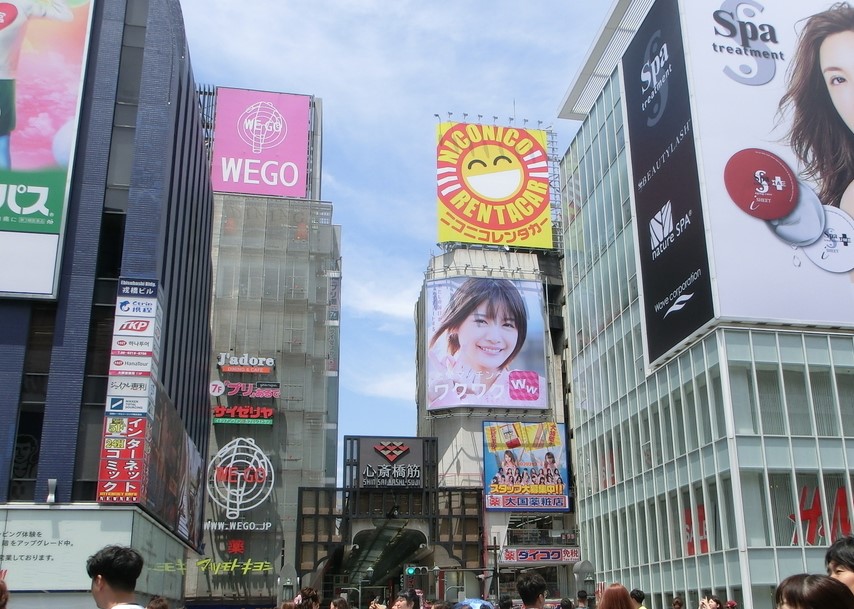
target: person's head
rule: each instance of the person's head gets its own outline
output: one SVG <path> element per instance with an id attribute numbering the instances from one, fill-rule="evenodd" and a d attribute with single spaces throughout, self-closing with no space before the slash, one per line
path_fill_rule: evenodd
<path id="1" fill-rule="evenodd" d="M 504 594 L 499 597 L 498 605 L 498 609 L 512 609 L 513 603 L 512 599 L 508 594 Z"/>
<path id="2" fill-rule="evenodd" d="M 507 449 L 504 453 L 504 463 L 511 466 L 515 467 L 516 463 L 516 459 L 515 455 L 512 450 Z"/>
<path id="3" fill-rule="evenodd" d="M 671 602 L 671 605 L 672 609 L 684 609 L 684 602 L 682 598 L 678 596 L 675 596 Z"/>
<path id="4" fill-rule="evenodd" d="M 105 609 L 113 604 L 133 599 L 134 592 L 137 580 L 143 568 L 143 558 L 137 551 L 130 547 L 111 545 L 103 548 L 87 559 L 86 567 L 87 573 L 92 580 L 91 592 L 98 608 Z"/>
<path id="5" fill-rule="evenodd" d="M 507 366 L 521 350 L 527 336 L 527 314 L 524 301 L 516 287 L 509 280 L 488 278 L 469 278 L 454 292 L 446 309 L 440 325 L 430 341 L 431 348 L 441 336 L 447 331 L 447 348 L 450 355 L 455 355 L 472 369 L 480 372 L 500 370 Z"/>
<path id="6" fill-rule="evenodd" d="M 776 609 L 847 609 L 854 609 L 854 594 L 841 582 L 825 575 L 798 574 L 786 578 L 778 586 L 775 592 L 774 600 Z"/>
<path id="7" fill-rule="evenodd" d="M 146 609 L 169 609 L 169 605 L 167 600 L 160 596 L 153 596 L 146 605 Z"/>
<path id="8" fill-rule="evenodd" d="M 723 604 L 719 597 L 715 595 L 710 595 L 708 598 L 708 605 L 709 609 L 723 609 Z"/>
<path id="9" fill-rule="evenodd" d="M 625 587 L 618 583 L 615 583 L 606 588 L 597 606 L 598 609 L 635 609 L 628 591 Z"/>
<path id="10" fill-rule="evenodd" d="M 643 603 L 645 598 L 645 594 L 642 590 L 638 589 L 632 589 L 630 592 L 630 597 L 635 604 L 635 606 L 640 607 Z"/>
<path id="11" fill-rule="evenodd" d="M 560 609 L 574 609 L 574 606 L 572 601 L 569 597 L 565 597 L 561 599 L 560 604 Z"/>
<path id="12" fill-rule="evenodd" d="M 9 596 L 8 588 L 4 579 L 0 579 L 0 609 L 5 609 L 8 602 Z"/>
<path id="13" fill-rule="evenodd" d="M 298 595 L 294 600 L 294 602 L 296 609 L 319 609 L 320 605 L 320 599 L 318 591 L 310 587 L 306 587 L 301 589 Z"/>
<path id="14" fill-rule="evenodd" d="M 537 573 L 527 573 L 518 578 L 516 582 L 516 587 L 522 602 L 527 607 L 541 607 L 544 603 L 546 588 L 546 583 L 543 577 Z"/>
<path id="15" fill-rule="evenodd" d="M 823 204 L 839 206 L 841 197 L 854 175 L 854 95 L 851 91 L 854 86 L 854 9 L 846 2 L 839 2 L 829 9 L 807 18 L 790 68 L 787 90 L 780 102 L 780 110 L 792 110 L 792 125 L 789 136 L 792 148 L 805 167 L 805 173 L 820 182 L 819 197 Z"/>
<path id="16" fill-rule="evenodd" d="M 587 607 L 587 598 L 588 596 L 586 590 L 580 589 L 577 593 L 576 597 L 579 605 L 583 607 Z"/>
<path id="17" fill-rule="evenodd" d="M 433 604 L 431 609 L 452 609 L 453 604 L 447 601 L 443 601 L 439 600 L 434 603 Z M 512 600 L 511 602 L 511 608 L 512 606 Z"/>
<path id="18" fill-rule="evenodd" d="M 854 593 L 854 536 L 850 535 L 836 540 L 828 549 L 825 556 L 825 565 L 829 576 L 840 581 L 844 584 Z"/>
<path id="19" fill-rule="evenodd" d="M 333 599 L 330 603 L 330 609 L 350 609 L 350 605 L 346 598 L 338 597 Z"/>
<path id="20" fill-rule="evenodd" d="M 286 600 L 288 601 L 282 601 L 282 602 L 279 607 L 279 609 L 296 609 L 296 607 L 295 603 L 291 600 Z"/>
<path id="21" fill-rule="evenodd" d="M 419 597 L 414 589 L 411 588 L 400 592 L 393 606 L 393 609 L 420 609 L 420 601 Z"/>
<path id="22" fill-rule="evenodd" d="M 544 466 L 547 467 L 554 467 L 556 462 L 555 456 L 553 452 L 549 451 L 545 453 Z"/>

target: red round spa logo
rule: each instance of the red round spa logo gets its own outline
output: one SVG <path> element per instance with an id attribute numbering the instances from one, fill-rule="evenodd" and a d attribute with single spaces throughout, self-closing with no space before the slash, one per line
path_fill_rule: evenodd
<path id="1" fill-rule="evenodd" d="M 544 132 L 491 125 L 458 123 L 450 125 L 440 136 L 438 142 L 437 189 L 440 204 L 464 223 L 488 230 L 506 230 L 526 226 L 541 215 L 550 204 L 548 190 L 549 182 L 548 159 L 544 144 L 536 135 Z"/>
<path id="2" fill-rule="evenodd" d="M 792 212 L 797 204 L 799 189 L 795 175 L 784 161 L 772 153 L 762 149 L 750 148 L 735 153 L 727 162 L 724 172 L 724 182 L 729 195 L 742 211 L 756 218 L 764 220 L 774 220 L 785 217 Z"/>

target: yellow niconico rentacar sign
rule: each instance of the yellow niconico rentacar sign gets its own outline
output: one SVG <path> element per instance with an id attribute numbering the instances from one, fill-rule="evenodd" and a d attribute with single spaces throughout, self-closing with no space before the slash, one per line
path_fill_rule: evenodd
<path id="1" fill-rule="evenodd" d="M 503 245 L 518 247 L 553 248 L 549 187 L 549 169 L 546 148 L 546 133 L 541 130 L 531 130 L 491 125 L 446 122 L 439 124 L 437 151 L 437 193 L 440 242 L 458 242 Z"/>

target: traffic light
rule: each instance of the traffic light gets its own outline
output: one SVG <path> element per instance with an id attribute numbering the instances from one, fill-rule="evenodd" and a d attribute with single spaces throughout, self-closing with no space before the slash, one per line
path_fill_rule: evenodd
<path id="1" fill-rule="evenodd" d="M 406 565 L 404 571 L 405 575 L 408 577 L 412 577 L 418 575 L 426 575 L 429 571 L 428 567 L 424 566 L 412 565 Z"/>
<path id="2" fill-rule="evenodd" d="M 408 577 L 415 576 L 417 567 L 414 565 L 406 565 L 405 570 L 405 575 Z"/>

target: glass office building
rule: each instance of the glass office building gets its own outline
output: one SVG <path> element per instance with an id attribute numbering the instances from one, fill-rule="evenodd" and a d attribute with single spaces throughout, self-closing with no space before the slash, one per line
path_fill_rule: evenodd
<path id="1" fill-rule="evenodd" d="M 647 592 L 647 606 L 669 606 L 673 596 L 682 596 L 690 608 L 712 592 L 745 608 L 773 607 L 773 589 L 787 574 L 824 571 L 823 559 L 827 544 L 851 531 L 852 479 L 849 472 L 854 452 L 854 346 L 850 330 L 808 327 L 803 324 L 716 320 L 700 328 L 652 367 L 647 359 L 638 234 L 650 229 L 636 222 L 625 94 L 619 62 L 653 2 L 616 2 L 584 66 L 566 97 L 560 116 L 580 121 L 580 127 L 560 163 L 565 225 L 566 310 L 569 340 L 565 356 L 570 365 L 578 516 L 583 557 L 593 562 L 599 586 L 616 581 Z"/>

